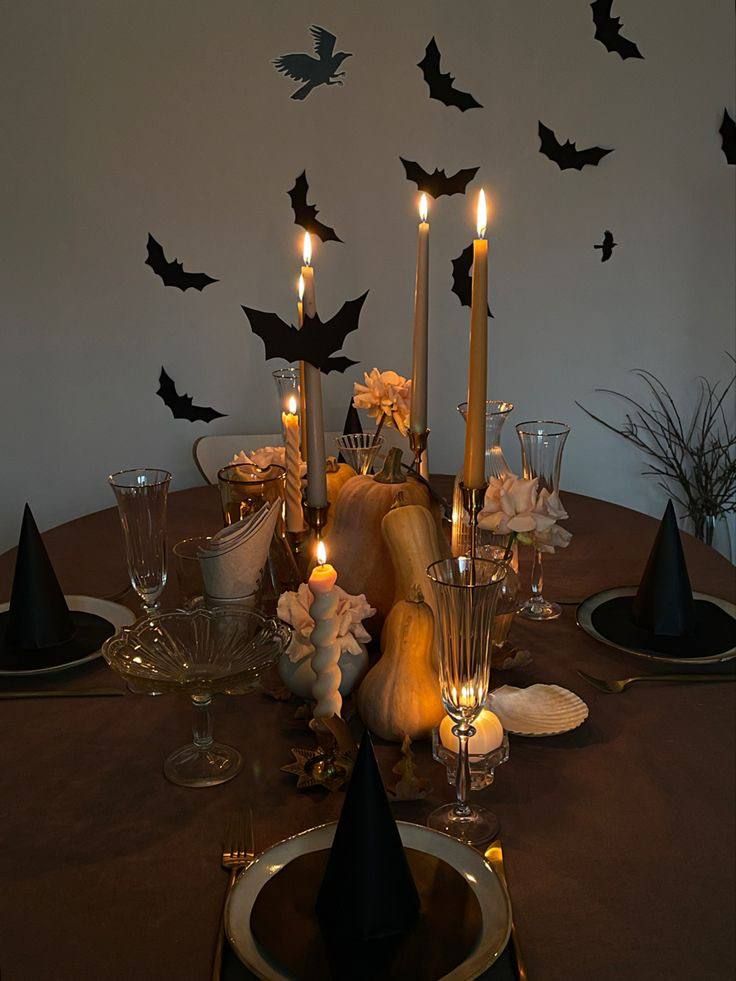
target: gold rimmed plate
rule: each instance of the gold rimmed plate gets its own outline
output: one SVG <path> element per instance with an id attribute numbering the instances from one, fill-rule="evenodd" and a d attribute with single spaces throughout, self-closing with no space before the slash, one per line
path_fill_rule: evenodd
<path id="1" fill-rule="evenodd" d="M 506 892 L 491 864 L 479 852 L 457 840 L 423 826 L 399 821 L 397 825 L 405 849 L 430 856 L 447 865 L 462 878 L 478 907 L 480 920 L 477 940 L 459 964 L 433 981 L 471 981 L 493 964 L 504 950 L 511 930 L 511 910 Z M 251 919 L 257 900 L 263 888 L 290 863 L 312 853 L 326 851 L 331 847 L 337 825 L 331 823 L 301 833 L 276 844 L 259 855 L 251 865 L 241 873 L 229 897 L 225 913 L 225 924 L 228 940 L 239 958 L 257 977 L 271 981 L 286 981 L 290 976 L 259 944 L 254 934 Z"/>
<path id="2" fill-rule="evenodd" d="M 622 600 L 635 596 L 639 587 L 625 586 L 605 590 L 587 598 L 578 606 L 576 616 L 578 625 L 593 638 L 610 647 L 649 661 L 673 665 L 700 666 L 725 662 L 736 658 L 736 606 L 728 601 L 711 595 L 693 591 L 693 597 L 695 601 L 714 607 L 721 617 L 725 614 L 731 617 L 734 623 L 733 634 L 733 644 L 728 644 L 715 654 L 696 657 L 676 656 L 646 648 L 621 643 L 601 632 L 596 625 L 596 612 L 604 605 L 616 600 Z"/>

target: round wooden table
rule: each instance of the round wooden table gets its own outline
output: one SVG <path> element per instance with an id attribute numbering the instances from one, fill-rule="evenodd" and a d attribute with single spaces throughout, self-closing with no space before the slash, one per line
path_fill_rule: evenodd
<path id="1" fill-rule="evenodd" d="M 533 665 L 517 672 L 496 672 L 494 684 L 558 683 L 580 694 L 591 710 L 586 724 L 569 734 L 540 740 L 511 737 L 511 756 L 491 788 L 477 796 L 499 814 L 514 913 L 531 981 L 717 979 L 730 977 L 734 961 L 734 684 L 638 686 L 620 695 L 601 694 L 579 678 L 575 668 L 609 679 L 647 673 L 652 666 L 594 642 L 575 625 L 575 603 L 603 588 L 637 582 L 658 524 L 648 516 L 592 499 L 567 493 L 572 546 L 545 562 L 545 596 L 566 603 L 561 620 L 545 623 L 515 622 L 510 639 L 533 652 Z M 215 736 L 241 749 L 246 762 L 242 773 L 227 785 L 205 790 L 180 789 L 163 779 L 162 759 L 186 740 L 190 721 L 188 700 L 174 696 L 2 701 L 3 738 L 0 744 L 0 969 L 3 981 L 172 979 L 207 980 L 226 881 L 220 862 L 223 834 L 230 812 L 244 804 L 253 808 L 257 849 L 338 816 L 343 795 L 296 791 L 294 778 L 279 769 L 290 760 L 290 747 L 313 745 L 302 721 L 294 718 L 295 706 L 260 694 L 216 699 Z M 120 590 L 126 582 L 117 515 L 109 509 L 60 526 L 43 536 L 65 592 L 103 596 Z M 216 488 L 198 488 L 170 495 L 169 541 L 216 530 L 221 521 Z M 727 560 L 689 536 L 683 536 L 693 588 L 734 600 L 734 568 Z M 417 747 L 421 772 L 432 780 L 432 795 L 424 802 L 393 805 L 397 817 L 422 822 L 430 809 L 453 795 L 442 768 L 432 762 L 428 746 Z M 44 682 L 53 687 L 92 687 L 120 683 L 101 660 Z M 14 553 L 0 557 L 0 599 L 10 593 Z M 399 748 L 379 743 L 376 752 L 387 783 Z M 176 604 L 176 585 L 170 582 L 163 602 Z"/>

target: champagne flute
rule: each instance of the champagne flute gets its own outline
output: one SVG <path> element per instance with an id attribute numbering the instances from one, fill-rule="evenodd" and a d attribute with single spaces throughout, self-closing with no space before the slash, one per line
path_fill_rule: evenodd
<path id="1" fill-rule="evenodd" d="M 468 740 L 477 732 L 472 724 L 482 709 L 489 690 L 493 623 L 498 595 L 507 571 L 503 563 L 465 556 L 434 562 L 427 570 L 436 600 L 436 626 L 439 646 L 441 695 L 444 707 L 454 724 L 452 732 L 458 739 L 458 755 L 456 769 L 456 801 L 438 808 L 429 815 L 428 826 L 472 845 L 477 845 L 496 836 L 498 829 L 497 817 L 485 808 L 470 805 L 467 799 L 470 783 Z"/>
<path id="2" fill-rule="evenodd" d="M 538 478 L 537 492 L 545 489 L 554 495 L 559 492 L 562 455 L 570 427 L 562 423 L 543 420 L 522 422 L 515 427 L 521 444 L 523 478 Z M 561 605 L 543 599 L 543 570 L 541 550 L 535 547 L 531 580 L 531 596 L 522 604 L 519 613 L 524 618 L 539 621 L 557 619 L 562 613 Z"/>
<path id="3" fill-rule="evenodd" d="M 167 470 L 141 468 L 115 472 L 107 478 L 115 495 L 122 529 L 128 570 L 131 584 L 142 603 L 145 614 L 149 616 L 158 610 L 159 600 L 167 581 L 166 523 L 168 490 L 172 475 Z"/>

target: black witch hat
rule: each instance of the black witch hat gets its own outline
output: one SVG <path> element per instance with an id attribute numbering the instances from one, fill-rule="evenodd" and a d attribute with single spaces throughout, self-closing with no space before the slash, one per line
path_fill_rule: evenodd
<path id="1" fill-rule="evenodd" d="M 703 597 L 694 598 L 674 509 L 671 499 L 664 513 L 639 585 L 637 589 L 618 589 L 615 597 L 600 602 L 590 613 L 590 623 L 599 635 L 616 646 L 653 657 L 693 659 L 720 657 L 736 646 L 736 620 L 716 602 Z"/>
<path id="2" fill-rule="evenodd" d="M 346 416 L 343 431 L 343 435 L 361 435 L 363 431 L 359 415 L 351 397 L 350 404 Z M 338 462 L 346 462 L 343 457 L 342 453 L 339 453 Z"/>
<path id="3" fill-rule="evenodd" d="M 316 904 L 316 912 L 325 935 L 341 937 L 341 942 L 361 942 L 398 935 L 411 929 L 420 914 L 420 900 L 407 860 L 398 828 L 392 814 L 376 761 L 370 737 L 367 730 L 363 736 Z"/>
<path id="4" fill-rule="evenodd" d="M 0 613 L 0 661 L 4 670 L 19 670 L 57 666 L 76 660 L 97 650 L 102 642 L 114 632 L 114 626 L 99 616 L 69 609 L 30 508 L 26 503 L 24 511 L 17 553 L 11 598 L 8 611 Z"/>

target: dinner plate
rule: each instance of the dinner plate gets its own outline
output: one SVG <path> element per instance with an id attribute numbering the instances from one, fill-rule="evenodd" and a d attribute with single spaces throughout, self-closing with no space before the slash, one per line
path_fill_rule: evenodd
<path id="1" fill-rule="evenodd" d="M 481 911 L 482 929 L 478 943 L 467 959 L 438 981 L 471 981 L 493 964 L 503 951 L 508 941 L 511 927 L 511 911 L 507 893 L 492 867 L 479 852 L 453 838 L 423 826 L 396 821 L 404 847 L 430 854 L 450 865 L 463 877 L 477 899 Z M 251 930 L 251 914 L 258 895 L 267 882 L 292 860 L 306 853 L 330 849 L 337 825 L 333 822 L 301 833 L 276 844 L 259 855 L 239 876 L 230 894 L 225 911 L 225 926 L 228 940 L 241 961 L 260 978 L 266 981 L 287 981 L 288 977 L 274 964 L 258 944 Z"/>
<path id="2" fill-rule="evenodd" d="M 94 597 L 79 595 L 66 595 L 65 599 L 70 610 L 93 614 L 105 619 L 117 630 L 122 627 L 132 624 L 136 618 L 134 613 L 126 607 L 114 602 Z M 0 676 L 14 677 L 53 674 L 76 667 L 91 661 L 101 656 L 101 645 L 99 649 L 85 656 L 65 663 L 47 667 L 22 670 L 8 670 L 0 669 Z M 5 612 L 9 609 L 9 603 L 2 603 L 0 607 L 0 613 Z"/>
<path id="3" fill-rule="evenodd" d="M 604 603 L 615 598 L 635 595 L 638 587 L 629 586 L 609 589 L 590 596 L 578 606 L 576 615 L 577 623 L 584 631 L 597 640 L 606 645 L 652 662 L 666 663 L 672 665 L 695 665 L 714 664 L 731 660 L 736 657 L 736 646 L 713 656 L 693 658 L 671 656 L 638 650 L 618 643 L 599 633 L 593 623 L 593 614 Z M 736 606 L 728 601 L 708 594 L 693 591 L 693 599 L 706 601 L 717 606 L 736 620 Z"/>

